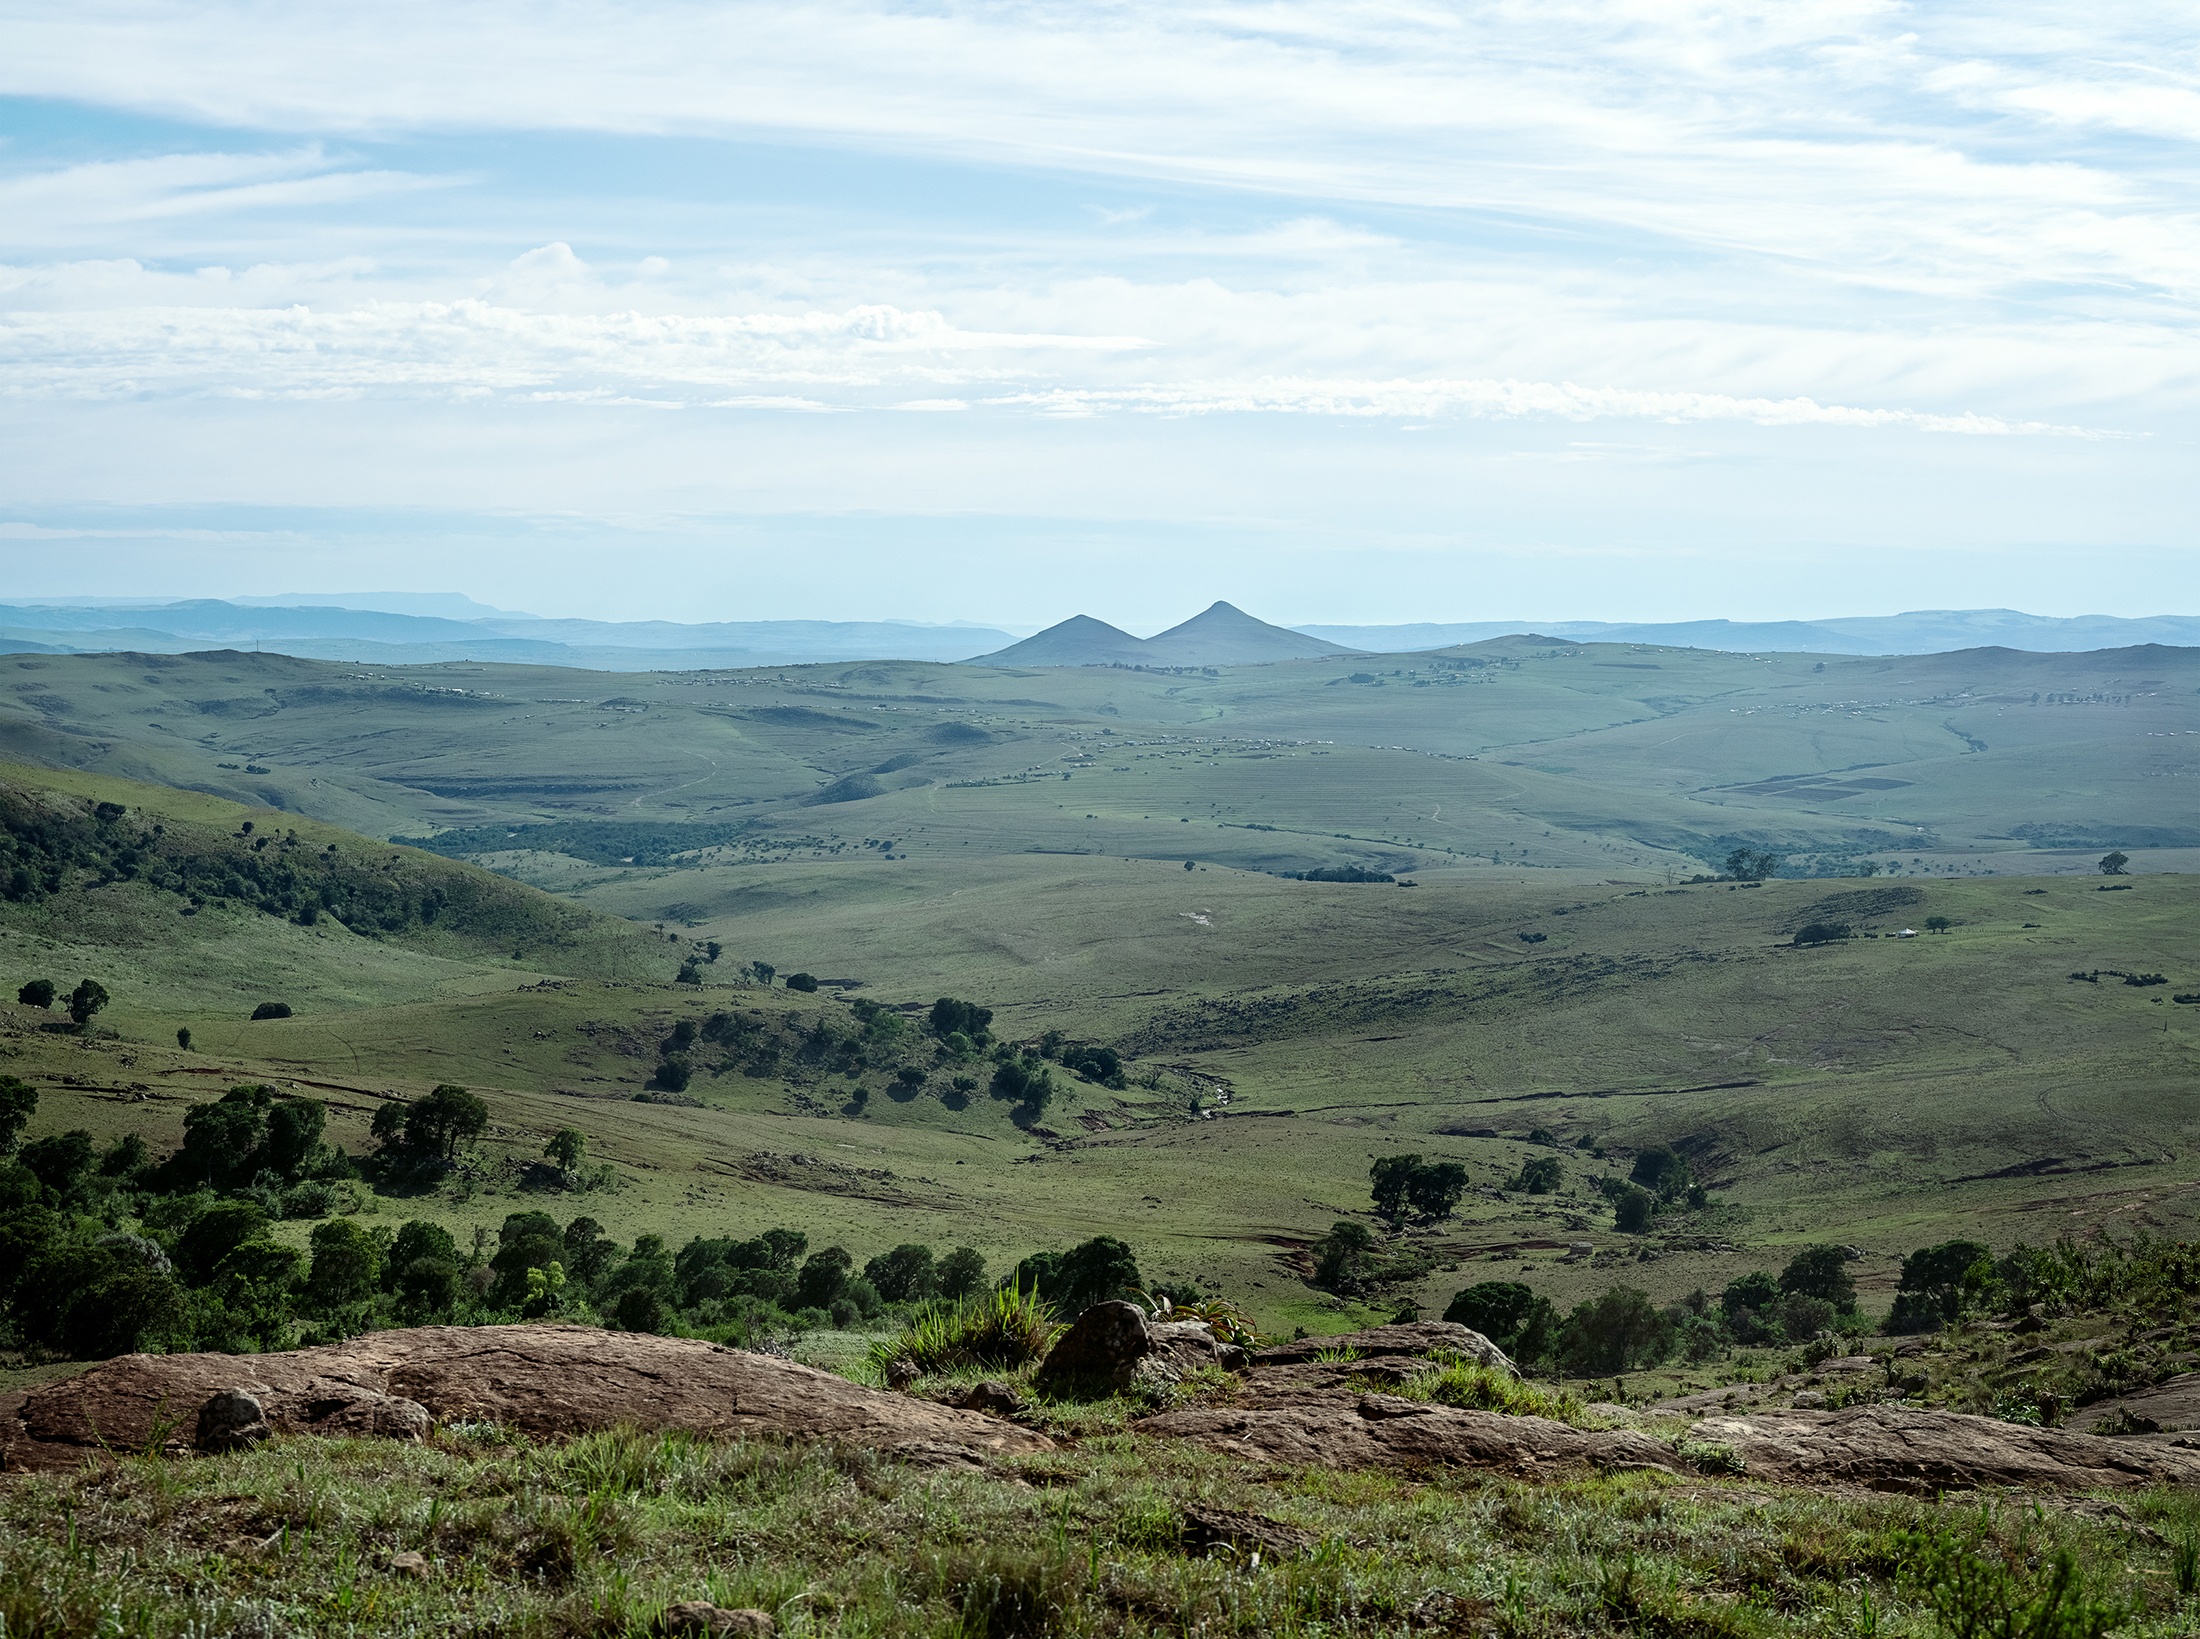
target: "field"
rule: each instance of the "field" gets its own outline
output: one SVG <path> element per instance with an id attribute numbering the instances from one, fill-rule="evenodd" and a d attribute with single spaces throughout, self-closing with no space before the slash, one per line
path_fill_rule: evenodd
<path id="1" fill-rule="evenodd" d="M 1886 1301 L 1900 1254 L 1963 1230 L 2000 1245 L 2104 1228 L 2191 1232 L 2197 1010 L 2170 999 L 2200 989 L 2186 776 L 2200 667 L 2185 650 L 1863 660 L 1507 642 L 1441 654 L 1179 673 L 863 665 L 614 677 L 483 665 L 371 671 L 264 655 L 12 657 L 0 662 L 0 745 L 45 771 L 10 775 L 177 819 L 417 837 L 598 913 L 591 935 L 516 949 L 444 932 L 398 940 L 216 904 L 187 919 L 160 889 L 125 881 L 3 910 L 10 972 L 108 983 L 112 1036 L 78 1041 L 9 1008 L 0 1065 L 46 1090 L 37 1126 L 175 1139 L 184 1105 L 240 1078 L 288 1081 L 332 1100 L 333 1136 L 358 1151 L 380 1100 L 453 1080 L 483 1093 L 496 1117 L 475 1184 L 379 1211 L 440 1217 L 465 1237 L 540 1197 L 518 1170 L 561 1125 L 585 1130 L 620 1183 L 548 1206 L 598 1216 L 615 1236 L 748 1233 L 783 1222 L 867 1256 L 904 1240 L 975 1245 L 994 1265 L 1105 1231 L 1132 1242 L 1149 1274 L 1235 1294 L 1271 1329 L 1337 1329 L 1371 1315 L 1305 1283 L 1305 1247 L 1341 1216 L 1366 1213 L 1369 1161 L 1406 1149 L 1466 1163 L 1473 1187 L 1456 1220 L 1422 1232 L 1436 1269 L 1383 1298 L 1438 1307 L 1470 1280 L 1519 1277 L 1563 1304 L 1622 1278 L 1670 1298 L 1831 1238 L 1859 1247 L 1867 1303 Z M 1106 1042 L 1129 1061 L 1119 1091 L 1074 1077 L 1036 1125 L 934 1073 L 913 1095 L 878 1060 L 853 1077 L 746 1049 L 705 1058 L 680 1104 L 647 1086 L 672 1025 L 730 1009 L 777 1043 L 858 1030 L 850 999 L 913 1007 L 946 993 L 992 1005 L 1006 1034 Z M 1681 1148 L 1717 1204 L 1620 1236 L 1594 1183 L 1657 1142 Z M 1800 878 L 1702 882 L 1734 846 L 1782 854 Z M 1527 1159 L 1558 1154 L 1567 1179 L 1557 1196 L 1505 1188 Z M 1275 873 L 1348 863 L 1411 883 L 1293 881 Z M 754 960 L 826 980 L 815 996 L 753 982 Z M 2138 874 L 2105 879 L 2092 864 L 2115 845 Z M 1849 938 L 1796 946 L 1811 922 L 1847 924 Z M 279 994 L 296 1017 L 250 1022 L 253 1004 Z M 407 870 L 468 868 L 397 848 Z"/>

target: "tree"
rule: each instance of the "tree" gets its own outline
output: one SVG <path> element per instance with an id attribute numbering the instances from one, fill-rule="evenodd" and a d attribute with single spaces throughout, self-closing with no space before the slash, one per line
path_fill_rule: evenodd
<path id="1" fill-rule="evenodd" d="M 1562 1187 L 1564 1174 L 1561 1164 L 1556 1157 L 1540 1157 L 1526 1162 L 1514 1183 L 1516 1187 L 1531 1195 L 1555 1194 Z"/>
<path id="2" fill-rule="evenodd" d="M 78 1129 L 61 1134 L 45 1136 L 22 1145 L 18 1158 L 21 1165 L 38 1178 L 39 1182 L 65 1201 L 75 1196 L 84 1180 L 91 1172 L 94 1159 L 94 1142 L 89 1131 Z"/>
<path id="3" fill-rule="evenodd" d="M 1621 1232 L 1634 1234 L 1645 1233 L 1651 1226 L 1657 1205 L 1656 1196 L 1632 1183 L 1622 1187 L 1614 1197 L 1615 1227 Z"/>
<path id="4" fill-rule="evenodd" d="M 176 1033 L 176 1041 L 179 1049 L 189 1051 L 192 1041 L 192 1031 L 187 1027 L 179 1027 Z"/>
<path id="5" fill-rule="evenodd" d="M 952 1299 L 960 1299 L 976 1293 L 983 1284 L 986 1262 L 982 1255 L 970 1247 L 959 1247 L 941 1259 L 937 1267 L 937 1283 L 940 1296 Z"/>
<path id="6" fill-rule="evenodd" d="M 1615 1286 L 1600 1297 L 1581 1304 L 1568 1314 L 1561 1328 L 1556 1349 L 1563 1369 L 1574 1375 L 1605 1375 L 1657 1365 L 1670 1355 L 1673 1339 L 1673 1320 L 1658 1311 L 1646 1293 L 1630 1287 Z"/>
<path id="7" fill-rule="evenodd" d="M 664 1324 L 664 1305 L 658 1293 L 650 1288 L 638 1286 L 627 1289 L 621 1293 L 614 1307 L 613 1318 L 618 1329 L 639 1333 L 655 1333 Z"/>
<path id="8" fill-rule="evenodd" d="M 814 976 L 806 972 L 795 972 L 787 975 L 784 981 L 785 987 L 792 991 L 807 993 L 815 993 L 819 987 L 819 982 Z"/>
<path id="9" fill-rule="evenodd" d="M 558 1130 L 545 1147 L 544 1154 L 556 1164 L 562 1172 L 569 1174 L 577 1172 L 585 1160 L 587 1143 L 585 1135 L 575 1128 L 566 1127 Z"/>
<path id="10" fill-rule="evenodd" d="M 938 1275 L 931 1247 L 922 1244 L 905 1243 L 869 1261 L 864 1268 L 864 1277 L 876 1290 L 879 1297 L 889 1303 L 909 1302 L 934 1296 L 938 1287 Z"/>
<path id="11" fill-rule="evenodd" d="M 445 1083 L 434 1088 L 427 1097 L 406 1107 L 401 1121 L 404 1147 L 420 1156 L 453 1159 L 459 1143 L 478 1137 L 488 1126 L 489 1114 L 486 1103 L 462 1087 Z"/>
<path id="12" fill-rule="evenodd" d="M 2119 850 L 2105 855 L 2098 863 L 2098 869 L 2101 874 L 2113 876 L 2127 874 L 2126 869 L 2129 863 L 2129 856 Z"/>
<path id="13" fill-rule="evenodd" d="M 1781 862 L 1780 857 L 1774 853 L 1757 851 L 1744 847 L 1737 847 L 1728 854 L 1724 862 L 1724 873 L 1728 878 L 1738 881 L 1761 881 L 1777 873 Z"/>
<path id="14" fill-rule="evenodd" d="M 1376 1238 L 1366 1226 L 1355 1221 L 1344 1220 L 1336 1222 L 1327 1236 L 1315 1246 L 1314 1283 L 1326 1289 L 1344 1295 L 1354 1294 L 1370 1286 L 1379 1260 Z"/>
<path id="15" fill-rule="evenodd" d="M 1726 1287 L 1720 1300 L 1726 1327 L 1740 1343 L 1753 1343 L 1761 1340 L 1765 1332 L 1770 1312 L 1782 1294 L 1778 1280 L 1767 1271 L 1755 1271 L 1738 1278 Z"/>
<path id="16" fill-rule="evenodd" d="M 95 1016 L 109 1004 L 110 994 L 97 980 L 86 978 L 80 981 L 67 1000 L 67 1009 L 72 1022 L 80 1029 L 88 1025 Z"/>
<path id="17" fill-rule="evenodd" d="M 1121 1298 L 1144 1289 L 1145 1283 L 1129 1245 L 1112 1236 L 1097 1236 L 1064 1252 L 1038 1252 L 1020 1262 L 1007 1281 L 1018 1290 L 1031 1290 L 1064 1314 L 1074 1315 L 1095 1304 Z"/>
<path id="18" fill-rule="evenodd" d="M 50 1009 L 57 995 L 55 983 L 48 979 L 34 979 L 21 986 L 17 994 L 17 1002 L 22 1005 L 43 1010 Z"/>
<path id="19" fill-rule="evenodd" d="M 845 1249 L 838 1246 L 829 1246 L 811 1254 L 803 1263 L 796 1282 L 795 1300 L 799 1308 L 829 1310 L 832 1303 L 843 1294 L 853 1274 L 853 1258 Z"/>
<path id="20" fill-rule="evenodd" d="M 1782 1292 L 1800 1294 L 1824 1301 L 1837 1314 L 1852 1313 L 1856 1306 L 1855 1285 L 1847 1270 L 1847 1252 L 1839 1245 L 1813 1245 L 1796 1254 L 1778 1279 Z"/>
<path id="21" fill-rule="evenodd" d="M 986 1040 L 993 1014 L 991 1009 L 951 997 L 941 997 L 936 1000 L 929 1012 L 927 1022 L 932 1033 L 943 1041 L 951 1035 L 960 1034 L 976 1045 Z"/>
<path id="22" fill-rule="evenodd" d="M 1963 1311 L 1983 1296 L 1994 1280 L 1990 1250 L 1978 1242 L 1960 1239 L 1917 1250 L 1903 1260 L 1896 1299 L 1886 1324 L 1890 1332 L 1930 1331 L 1959 1318 Z"/>
<path id="23" fill-rule="evenodd" d="M 174 1260 L 191 1283 L 202 1285 L 211 1280 L 220 1262 L 245 1242 L 267 1238 L 270 1219 L 258 1205 L 244 1200 L 215 1201 L 191 1217 L 177 1237 Z"/>
<path id="24" fill-rule="evenodd" d="M 0 1158 L 13 1154 L 22 1131 L 38 1108 L 39 1094 L 34 1087 L 12 1075 L 0 1074 Z"/>
<path id="25" fill-rule="evenodd" d="M 1444 1321 L 1465 1325 L 1496 1342 L 1514 1334 L 1527 1316 L 1535 1300 L 1535 1295 L 1527 1285 L 1515 1282 L 1483 1282 L 1463 1289 L 1454 1296 L 1443 1315 Z"/>
<path id="26" fill-rule="evenodd" d="M 1371 1196 L 1377 1214 L 1395 1224 L 1403 1218 L 1415 1175 L 1424 1163 L 1419 1153 L 1378 1158 L 1370 1168 Z"/>
<path id="27" fill-rule="evenodd" d="M 1407 1195 L 1408 1203 L 1425 1221 L 1441 1221 L 1452 1214 L 1467 1188 L 1469 1174 L 1461 1163 L 1448 1161 L 1427 1164 L 1417 1169 L 1409 1183 Z"/>
<path id="28" fill-rule="evenodd" d="M 311 1265 L 306 1284 L 309 1297 L 326 1312 L 368 1300 L 379 1285 L 382 1253 L 373 1234 L 351 1218 L 335 1218 L 317 1225 L 310 1235 Z"/>
<path id="29" fill-rule="evenodd" d="M 1661 1202 L 1668 1202 L 1686 1194 L 1692 1180 L 1686 1160 L 1666 1144 L 1652 1144 L 1637 1154 L 1630 1172 L 1631 1181 L 1653 1192 Z"/>
<path id="30" fill-rule="evenodd" d="M 270 1000 L 256 1005 L 250 1017 L 255 1022 L 290 1018 L 294 1015 L 292 1008 L 286 1002 Z"/>
<path id="31" fill-rule="evenodd" d="M 275 1102 L 267 1113 L 265 1164 L 286 1179 L 296 1178 L 319 1149 L 326 1119 L 326 1107 L 321 1101 L 305 1098 L 287 1098 Z"/>

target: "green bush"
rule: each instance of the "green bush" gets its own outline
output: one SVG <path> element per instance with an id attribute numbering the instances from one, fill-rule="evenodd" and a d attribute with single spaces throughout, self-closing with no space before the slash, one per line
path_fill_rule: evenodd
<path id="1" fill-rule="evenodd" d="M 1035 1292 L 1006 1285 L 959 1302 L 933 1304 L 918 1311 L 898 1337 L 873 1344 L 870 1353 L 872 1364 L 884 1375 L 896 1361 L 906 1361 L 924 1374 L 973 1369 L 1013 1370 L 1041 1359 L 1059 1329 L 1053 1307 Z"/>

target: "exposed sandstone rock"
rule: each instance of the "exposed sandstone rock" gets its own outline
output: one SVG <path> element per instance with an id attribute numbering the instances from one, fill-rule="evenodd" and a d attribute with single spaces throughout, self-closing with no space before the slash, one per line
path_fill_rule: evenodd
<path id="1" fill-rule="evenodd" d="M 842 1441 L 933 1464 L 971 1464 L 980 1457 L 1049 1449 L 1052 1443 L 1034 1431 L 965 1411 L 870 1389 L 790 1361 L 696 1341 L 561 1325 L 423 1328 L 379 1333 L 325 1348 L 249 1357 L 199 1354 L 121 1356 L 76 1377 L 0 1399 L 0 1464 L 12 1469 L 70 1466 L 97 1450 L 184 1449 L 195 1434 L 191 1419 L 218 1391 L 237 1390 L 257 1402 L 273 1431 L 417 1437 L 431 1421 L 492 1421 L 537 1436 L 557 1436 L 614 1426 Z"/>
<path id="2" fill-rule="evenodd" d="M 2185 1373 L 2158 1385 L 2083 1407 L 2069 1416 L 2067 1428 L 2081 1432 L 2112 1430 L 2120 1433 L 2179 1432 L 2200 1429 L 2200 1373 Z"/>
<path id="3" fill-rule="evenodd" d="M 1865 1406 L 1834 1412 L 1791 1410 L 1705 1418 L 1691 1427 L 1689 1439 L 1729 1447 L 1752 1478 L 1797 1485 L 1854 1485 L 1924 1494 L 1941 1490 L 2004 1487 L 2062 1490 L 2200 1483 L 2200 1453 L 2154 1442 L 2119 1440 L 2012 1424 L 1978 1416 L 1887 1406 Z"/>
<path id="4" fill-rule="evenodd" d="M 985 1380 L 973 1386 L 950 1403 L 962 1409 L 1014 1420 L 1029 1408 L 1025 1399 L 1009 1384 L 996 1380 Z"/>
<path id="5" fill-rule="evenodd" d="M 1432 1321 L 1392 1324 L 1340 1335 L 1305 1338 L 1257 1350 L 1252 1361 L 1256 1368 L 1277 1365 L 1316 1363 L 1322 1355 L 1351 1350 L 1365 1363 L 1393 1357 L 1427 1357 L 1438 1354 L 1454 1354 L 1515 1377 L 1518 1372 L 1503 1351 L 1482 1334 L 1457 1323 Z"/>
<path id="6" fill-rule="evenodd" d="M 1184 1508 L 1183 1546 L 1188 1553 L 1202 1554 L 1231 1553 L 1245 1558 L 1257 1552 L 1272 1560 L 1304 1548 L 1316 1541 L 1314 1532 L 1257 1514 L 1221 1508 L 1195 1505 Z"/>
<path id="7" fill-rule="evenodd" d="M 1371 1393 L 1354 1400 L 1333 1398 L 1270 1406 L 1196 1407 L 1162 1413 L 1133 1424 L 1136 1432 L 1187 1439 L 1235 1455 L 1289 1463 L 1350 1468 L 1464 1466 L 1528 1475 L 1583 1468 L 1685 1470 L 1671 1449 L 1653 1437 L 1635 1430 L 1585 1431 L 1547 1420 L 1417 1402 Z"/>
<path id="8" fill-rule="evenodd" d="M 684 1601 L 668 1606 L 660 1619 L 660 1631 L 678 1639 L 749 1639 L 754 1636 L 766 1639 L 777 1631 L 773 1616 L 760 1609 L 718 1607 L 706 1601 Z"/>

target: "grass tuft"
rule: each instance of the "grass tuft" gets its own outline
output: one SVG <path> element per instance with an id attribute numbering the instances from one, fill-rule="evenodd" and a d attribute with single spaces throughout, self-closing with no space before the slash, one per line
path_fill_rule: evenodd
<path id="1" fill-rule="evenodd" d="M 1471 1361 L 1456 1358 L 1438 1369 L 1410 1379 L 1396 1391 L 1400 1397 L 1468 1409 L 1487 1410 L 1518 1416 L 1537 1416 L 1575 1426 L 1587 1426 L 1588 1419 L 1583 1403 L 1573 1394 L 1528 1382 Z"/>
<path id="2" fill-rule="evenodd" d="M 1015 1370 L 1044 1356 L 1059 1328 L 1052 1308 L 1035 1293 L 1005 1286 L 952 1304 L 934 1304 L 918 1311 L 900 1335 L 874 1343 L 869 1352 L 870 1363 L 883 1375 L 897 1363 L 905 1361 L 920 1373 L 939 1374 L 974 1368 Z"/>

